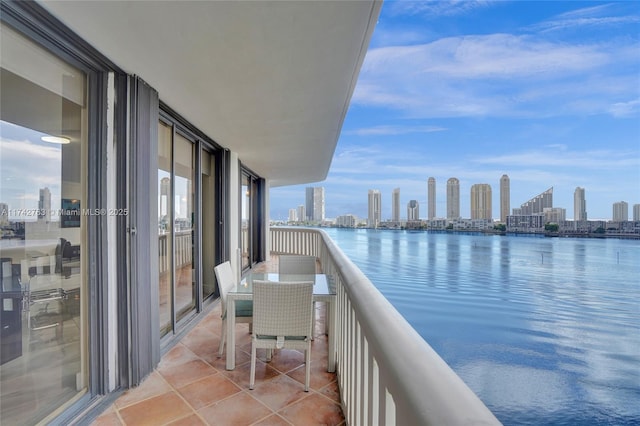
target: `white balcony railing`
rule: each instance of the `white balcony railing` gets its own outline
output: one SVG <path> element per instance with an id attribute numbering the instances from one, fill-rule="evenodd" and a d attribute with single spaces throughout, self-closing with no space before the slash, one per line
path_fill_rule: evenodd
<path id="1" fill-rule="evenodd" d="M 300 228 L 270 228 L 270 251 L 279 254 L 298 254 L 315 256 L 320 260 L 324 273 L 332 276 L 337 290 L 336 329 L 328 331 L 337 333 L 336 369 L 345 418 L 349 425 L 492 425 L 501 423 L 474 393 L 421 337 L 328 236 L 323 230 Z"/>

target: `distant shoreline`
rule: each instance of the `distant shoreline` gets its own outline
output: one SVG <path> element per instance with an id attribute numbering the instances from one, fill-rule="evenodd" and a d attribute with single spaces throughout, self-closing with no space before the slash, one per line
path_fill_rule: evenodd
<path id="1" fill-rule="evenodd" d="M 617 239 L 640 240 L 640 234 L 626 233 L 602 233 L 552 232 L 545 231 L 537 232 L 513 231 L 485 230 L 459 229 L 436 229 L 414 228 L 391 228 L 383 227 L 379 228 L 361 227 L 347 227 L 333 226 L 311 225 L 282 225 L 274 224 L 270 226 L 299 227 L 326 228 L 349 229 L 357 230 L 362 229 L 386 231 L 410 231 L 421 232 L 444 233 L 473 234 L 512 236 L 529 236 L 553 238 L 577 238 L 600 239 Z"/>

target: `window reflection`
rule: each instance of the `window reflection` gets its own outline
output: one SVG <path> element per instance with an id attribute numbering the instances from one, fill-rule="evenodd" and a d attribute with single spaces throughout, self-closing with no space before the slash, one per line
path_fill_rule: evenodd
<path id="1" fill-rule="evenodd" d="M 0 71 L 0 185 L 0 341 L 0 416 L 3 424 L 33 424 L 62 409 L 87 390 L 87 321 L 85 299 L 86 292 L 84 243 L 87 239 L 84 213 L 86 198 L 86 139 L 87 135 L 85 97 L 87 80 L 83 73 L 56 58 L 3 25 L 1 29 L 2 67 Z"/>

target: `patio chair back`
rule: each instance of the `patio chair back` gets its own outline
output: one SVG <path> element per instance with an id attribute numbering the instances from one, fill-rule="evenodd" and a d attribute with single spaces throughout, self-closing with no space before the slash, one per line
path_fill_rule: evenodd
<path id="1" fill-rule="evenodd" d="M 316 273 L 316 258 L 312 256 L 294 255 L 279 255 L 279 274 L 310 274 L 312 275 Z"/>

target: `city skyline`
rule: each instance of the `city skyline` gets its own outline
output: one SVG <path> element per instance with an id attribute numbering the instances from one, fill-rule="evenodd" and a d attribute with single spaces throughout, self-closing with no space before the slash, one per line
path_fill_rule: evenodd
<path id="1" fill-rule="evenodd" d="M 554 207 L 566 208 L 568 220 L 573 218 L 575 188 L 584 188 L 588 220 L 612 220 L 612 203 L 626 201 L 630 206 L 640 203 L 640 88 L 637 83 L 640 72 L 640 16 L 638 2 L 439 2 L 385 2 L 363 65 L 327 178 L 315 184 L 326 188 L 326 217 L 348 214 L 367 217 L 367 189 L 376 188 L 382 192 L 382 217 L 391 217 L 391 190 L 401 187 L 401 206 L 413 198 L 426 207 L 420 215 L 428 217 L 427 178 L 436 178 L 436 217 L 446 217 L 446 181 L 454 175 L 460 182 L 460 212 L 469 217 L 471 185 L 486 182 L 493 187 L 492 208 L 494 219 L 500 219 L 499 179 L 504 173 L 510 177 L 510 203 L 513 208 L 549 187 L 555 187 Z M 286 219 L 289 208 L 300 204 L 300 188 L 310 184 L 271 189 L 271 219 Z"/>
<path id="2" fill-rule="evenodd" d="M 368 189 L 367 215 L 363 216 L 352 213 L 341 213 L 334 217 L 327 217 L 326 220 L 334 220 L 341 217 L 350 216 L 362 220 L 366 220 L 368 226 L 374 227 L 383 222 L 401 222 L 415 220 L 445 219 L 449 220 L 464 219 L 489 219 L 495 222 L 506 223 L 501 211 L 498 218 L 492 211 L 492 188 L 490 184 L 483 183 L 472 185 L 469 192 L 470 208 L 468 215 L 451 213 L 448 207 L 447 212 L 451 217 L 440 215 L 432 217 L 430 212 L 420 217 L 419 210 L 420 201 L 411 198 L 406 204 L 408 213 L 404 216 L 394 210 L 399 209 L 401 188 L 394 188 L 390 194 L 391 216 L 385 217 L 382 213 L 384 198 L 381 190 L 373 188 Z M 546 209 L 553 210 L 556 215 L 562 211 L 562 220 L 576 220 L 570 217 L 571 208 L 556 205 L 553 200 L 555 190 L 551 187 L 516 206 L 508 206 L 509 212 L 507 216 L 529 215 L 542 213 Z M 640 221 L 640 203 L 631 204 L 623 200 L 615 202 L 611 205 L 612 213 L 611 221 Z M 595 221 L 604 219 L 589 219 L 586 210 L 585 188 L 576 187 L 574 193 L 573 214 L 578 216 L 580 220 L 591 220 Z M 447 180 L 447 192 L 446 197 L 453 207 L 459 206 L 461 197 L 459 181 L 453 177 Z M 500 189 L 499 196 L 501 209 L 505 206 L 504 200 L 509 198 L 509 177 L 505 174 L 500 179 Z M 299 216 L 294 220 L 290 219 L 295 208 L 289 208 L 288 221 L 302 221 Z M 306 194 L 311 189 L 321 189 L 324 195 L 324 187 L 306 187 Z M 428 184 L 433 184 L 433 178 L 429 178 Z M 427 192 L 435 198 L 436 193 Z M 322 200 L 322 209 L 327 208 Z M 307 216 L 306 220 L 315 221 Z"/>

